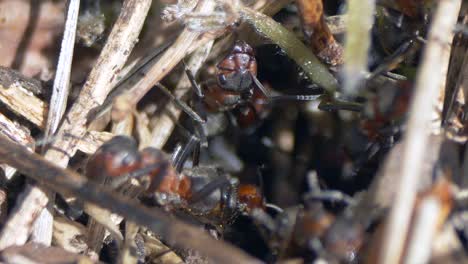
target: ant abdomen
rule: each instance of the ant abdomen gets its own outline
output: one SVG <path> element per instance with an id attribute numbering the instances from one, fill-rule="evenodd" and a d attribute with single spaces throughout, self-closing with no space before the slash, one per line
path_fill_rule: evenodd
<path id="1" fill-rule="evenodd" d="M 98 182 L 103 183 L 107 181 L 112 181 L 112 179 L 131 172 L 137 169 L 140 165 L 140 157 L 136 142 L 131 138 L 123 136 L 116 136 L 102 145 L 88 161 L 86 167 L 86 174 L 89 179 Z"/>

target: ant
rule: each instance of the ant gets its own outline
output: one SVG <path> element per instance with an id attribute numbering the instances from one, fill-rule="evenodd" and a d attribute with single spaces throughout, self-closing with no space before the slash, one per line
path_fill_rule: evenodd
<path id="1" fill-rule="evenodd" d="M 257 79 L 257 72 L 258 64 L 253 49 L 250 45 L 243 41 L 237 40 L 230 53 L 216 65 L 216 75 L 215 80 L 210 80 L 203 84 L 203 88 L 196 82 L 192 73 L 188 69 L 186 72 L 193 87 L 195 92 L 195 106 L 204 116 L 206 121 L 206 112 L 215 113 L 223 112 L 228 114 L 235 125 L 247 130 L 252 127 L 258 124 L 261 119 L 265 118 L 268 112 L 268 108 L 266 104 L 275 100 L 293 100 L 300 101 L 317 99 L 318 95 L 272 95 L 269 90 Z"/>
<path id="2" fill-rule="evenodd" d="M 252 217 L 258 226 L 265 240 L 276 257 L 280 259 L 287 257 L 301 256 L 309 259 L 325 258 L 332 261 L 348 262 L 355 261 L 364 240 L 364 231 L 362 225 L 353 220 L 348 208 L 355 205 L 355 200 L 347 195 L 335 190 L 321 190 L 318 184 L 318 180 L 315 173 L 311 173 L 308 178 L 311 190 L 304 195 L 304 206 L 295 207 L 286 209 L 278 214 L 273 218 L 263 211 L 254 209 Z M 341 215 L 335 215 L 325 208 L 323 202 L 341 203 L 347 206 Z"/>
<path id="3" fill-rule="evenodd" d="M 192 137 L 188 144 L 180 151 L 175 154 L 172 160 L 168 154 L 158 149 L 149 147 L 139 151 L 136 143 L 132 138 L 124 136 L 116 136 L 102 145 L 89 160 L 86 166 L 86 175 L 91 179 L 108 185 L 113 188 L 119 188 L 130 179 L 137 179 L 144 188 L 147 194 L 153 194 L 158 204 L 170 211 L 181 211 L 200 220 L 205 223 L 218 227 L 222 227 L 232 222 L 241 213 L 247 214 L 255 208 L 265 209 L 265 201 L 261 193 L 256 186 L 248 184 L 240 184 L 237 178 L 232 177 L 220 168 L 213 166 L 197 166 L 185 169 L 179 173 L 176 168 L 185 162 L 184 157 L 197 142 L 196 138 Z"/>

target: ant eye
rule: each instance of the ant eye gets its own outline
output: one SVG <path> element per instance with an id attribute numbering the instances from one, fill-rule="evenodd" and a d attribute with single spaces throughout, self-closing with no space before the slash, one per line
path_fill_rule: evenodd
<path id="1" fill-rule="evenodd" d="M 134 163 L 135 161 L 135 157 L 130 154 L 128 154 L 124 156 L 121 161 L 121 165 L 124 166 L 128 166 Z"/>

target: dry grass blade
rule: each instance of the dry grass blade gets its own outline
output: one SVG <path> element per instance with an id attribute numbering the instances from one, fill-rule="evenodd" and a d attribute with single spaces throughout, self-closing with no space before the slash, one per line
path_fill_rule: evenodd
<path id="1" fill-rule="evenodd" d="M 49 106 L 48 117 L 44 135 L 47 137 L 55 132 L 66 108 L 68 96 L 70 88 L 70 78 L 73 56 L 78 18 L 80 4 L 80 0 L 70 0 L 68 7 L 68 12 L 62 42 L 53 88 L 51 100 Z"/>
<path id="2" fill-rule="evenodd" d="M 389 223 L 384 234 L 385 240 L 381 250 L 379 262 L 384 263 L 397 263 L 401 257 L 406 236 L 409 226 L 410 219 L 415 200 L 416 190 L 424 163 L 423 154 L 427 151 L 429 140 L 429 126 L 431 119 L 432 108 L 438 95 L 440 84 L 443 78 L 440 73 L 445 72 L 441 60 L 450 40 L 451 33 L 456 23 L 457 17 L 461 4 L 461 0 L 444 0 L 438 2 L 438 7 L 435 13 L 429 34 L 428 43 L 424 51 L 421 67 L 418 73 L 416 84 L 416 90 L 411 104 L 407 132 L 404 138 L 404 142 L 403 153 L 401 159 L 402 163 L 400 172 L 402 179 L 398 187 L 399 193 L 395 200 L 389 216 Z"/>
<path id="3" fill-rule="evenodd" d="M 375 1 L 365 1 L 351 0 L 347 2 L 349 3 L 345 48 L 344 54 L 345 62 L 343 70 L 344 84 L 343 90 L 345 94 L 353 96 L 357 94 L 361 84 L 367 71 L 369 49 L 371 41 L 371 30 L 374 18 Z"/>
<path id="4" fill-rule="evenodd" d="M 111 191 L 87 181 L 86 178 L 78 174 L 59 167 L 53 164 L 36 154 L 30 153 L 27 149 L 0 136 L 0 161 L 8 164 L 16 168 L 23 173 L 39 181 L 45 182 L 46 186 L 60 193 L 75 196 L 85 201 L 110 210 L 137 224 L 147 227 L 157 234 L 163 237 L 169 244 L 199 251 L 216 262 L 225 263 L 258 263 L 260 262 L 236 248 L 224 242 L 216 240 L 201 230 L 171 217 L 160 209 L 156 208 L 144 208 L 137 202 L 116 194 Z"/>
<path id="5" fill-rule="evenodd" d="M 338 85 L 337 81 L 323 64 L 321 64 L 311 51 L 292 33 L 271 18 L 247 7 L 242 7 L 241 10 L 242 17 L 248 22 L 252 24 L 259 33 L 265 36 L 281 47 L 289 57 L 295 61 L 304 71 L 311 80 L 331 93 L 335 92 Z"/>

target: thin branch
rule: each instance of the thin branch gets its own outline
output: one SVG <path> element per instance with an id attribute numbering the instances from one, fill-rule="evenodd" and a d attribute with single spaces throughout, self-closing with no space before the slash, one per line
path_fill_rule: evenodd
<path id="1" fill-rule="evenodd" d="M 16 168 L 23 173 L 38 181 L 44 182 L 47 187 L 62 194 L 75 196 L 82 200 L 107 209 L 112 211 L 139 225 L 145 226 L 157 234 L 161 236 L 171 245 L 175 247 L 182 247 L 188 249 L 194 249 L 199 251 L 217 263 L 261 263 L 235 247 L 224 242 L 216 240 L 200 229 L 185 223 L 172 217 L 159 208 L 146 208 L 141 206 L 138 202 L 130 200 L 107 189 L 88 181 L 86 178 L 74 172 L 62 168 L 49 162 L 37 154 L 29 152 L 26 148 L 14 143 L 3 137 L 0 137 L 0 161 L 8 164 Z"/>
<path id="2" fill-rule="evenodd" d="M 380 252 L 379 263 L 397 263 L 401 257 L 406 236 L 409 226 L 412 210 L 415 202 L 416 190 L 424 163 L 423 155 L 429 147 L 429 127 L 431 119 L 432 107 L 437 99 L 440 85 L 442 78 L 441 73 L 446 71 L 440 67 L 443 67 L 441 59 L 444 52 L 451 40 L 453 29 L 457 19 L 461 4 L 461 0 L 441 0 L 435 13 L 429 34 L 428 43 L 425 49 L 421 66 L 417 78 L 414 97 L 411 104 L 408 122 L 408 128 L 404 140 L 403 153 L 401 159 L 401 167 L 400 174 L 402 179 L 399 185 L 398 192 L 389 216 L 389 222 L 384 234 L 385 241 Z"/>

